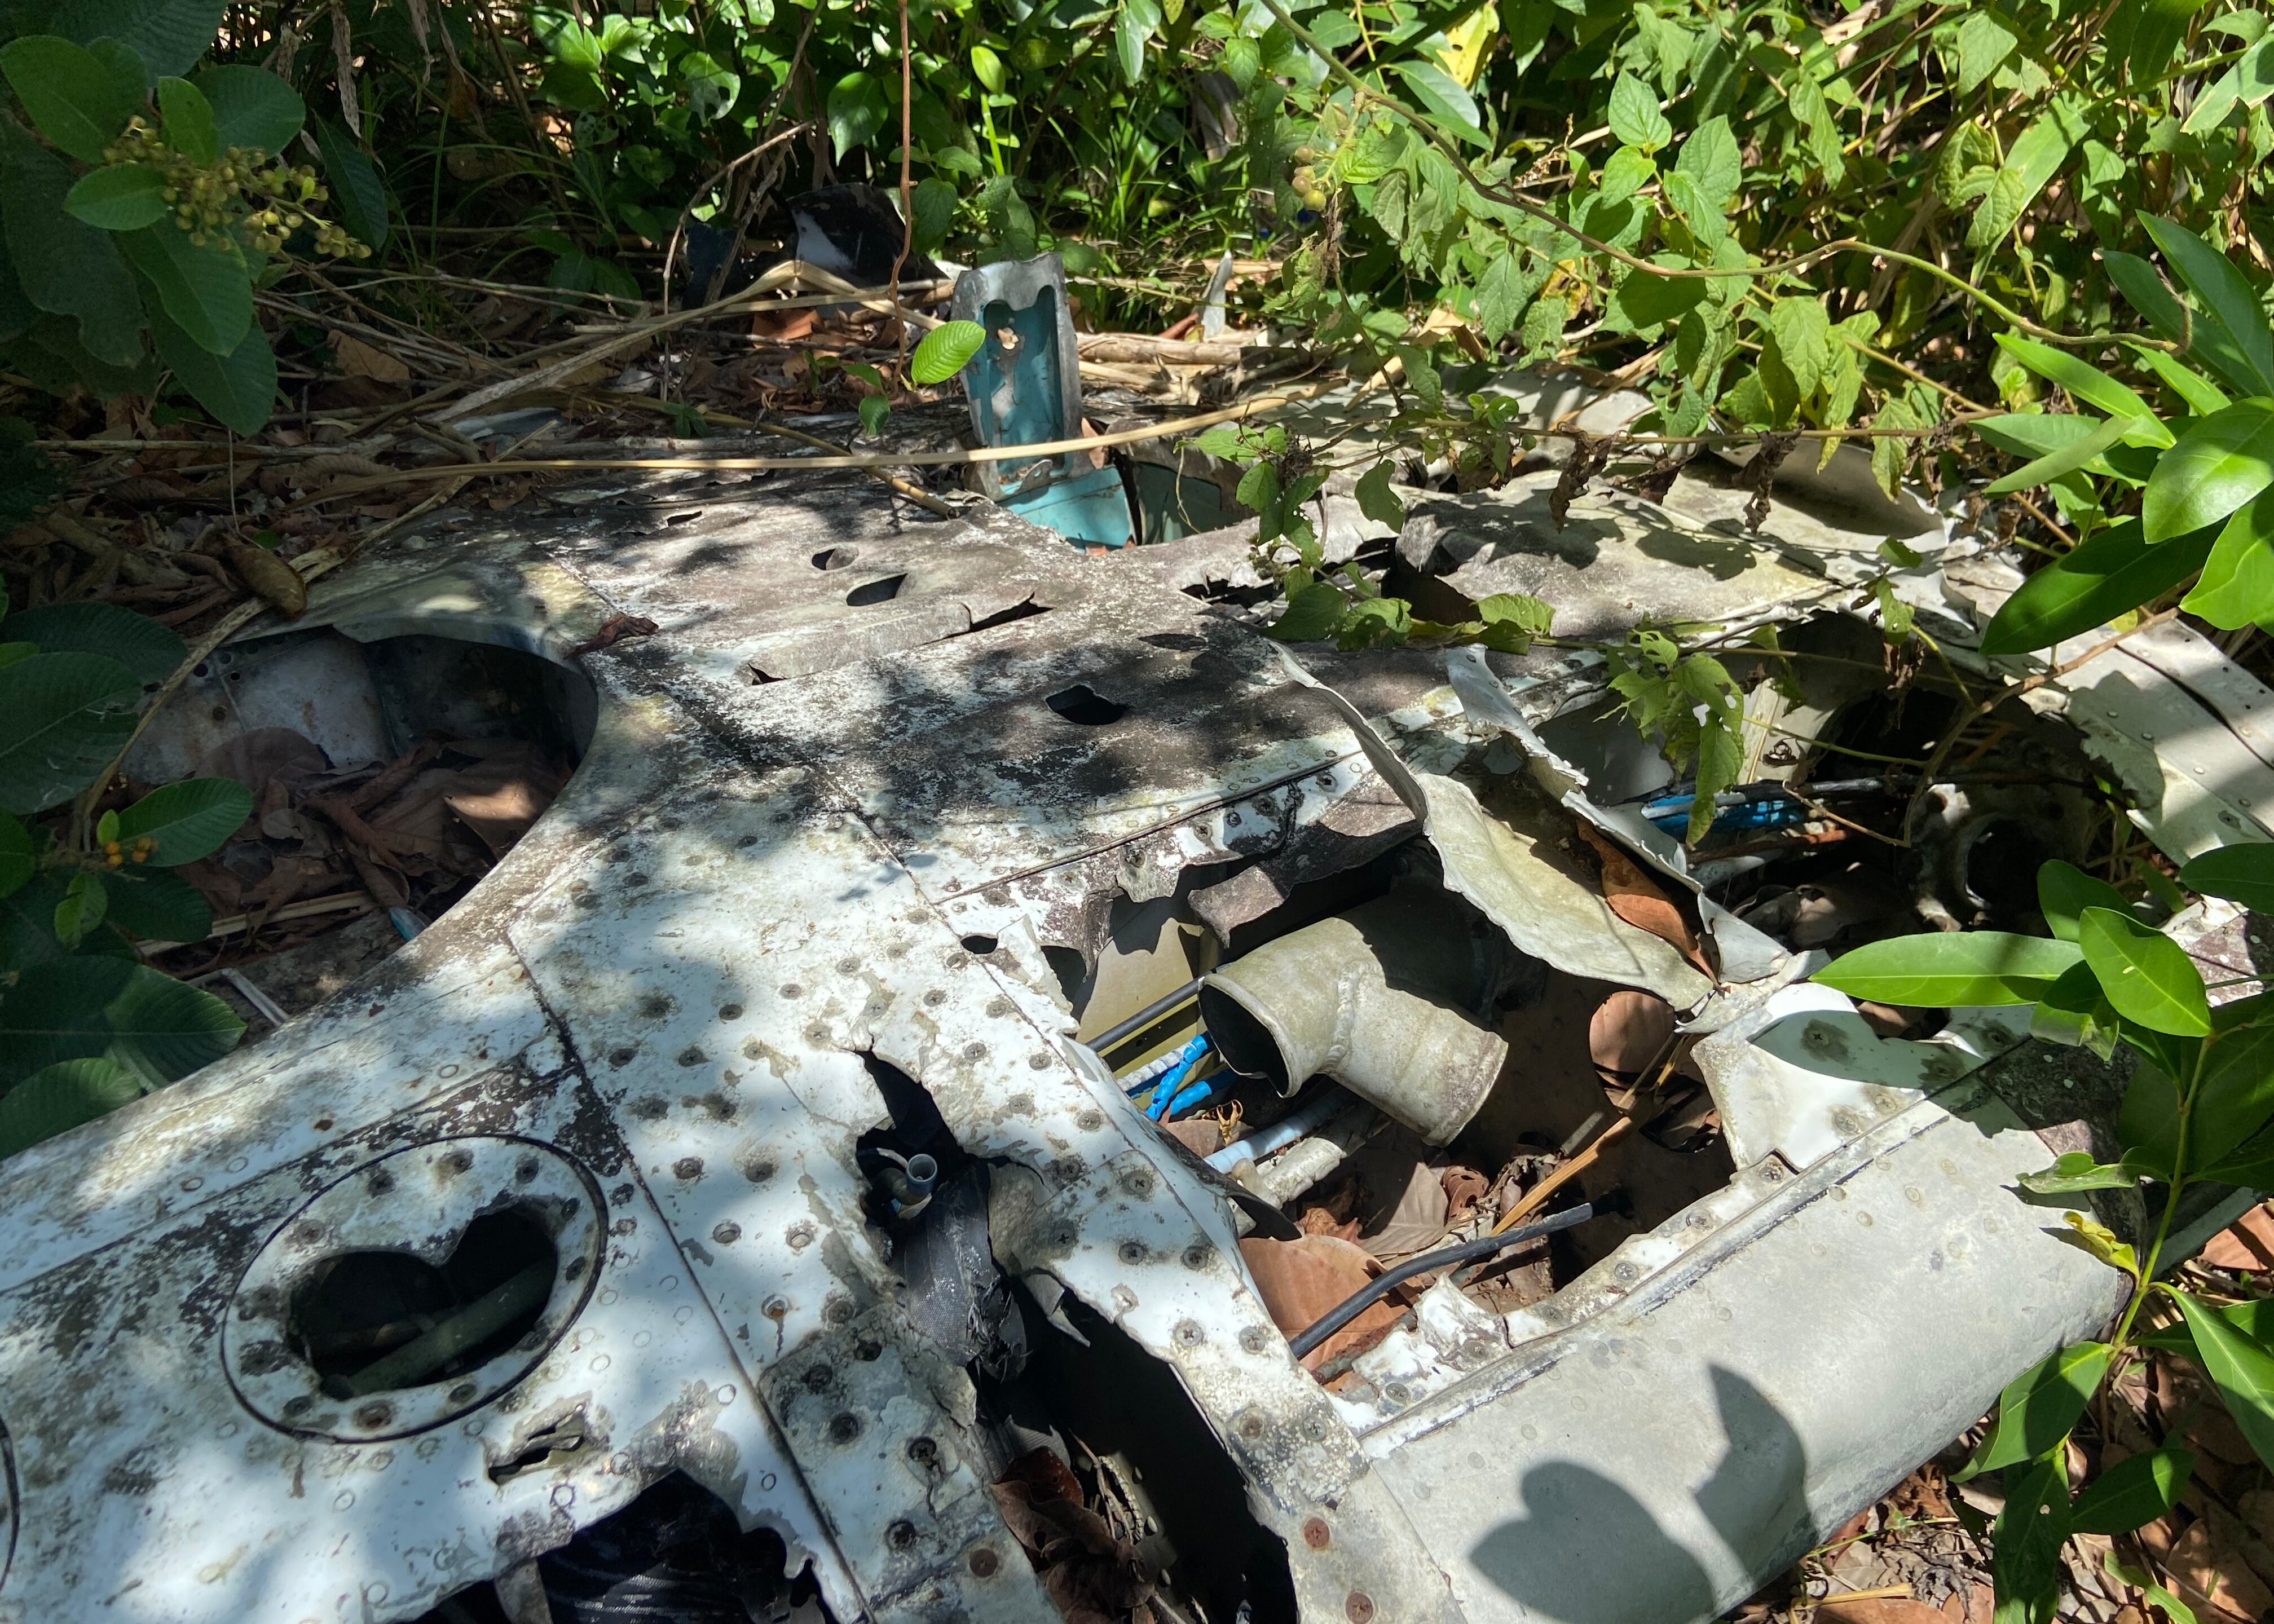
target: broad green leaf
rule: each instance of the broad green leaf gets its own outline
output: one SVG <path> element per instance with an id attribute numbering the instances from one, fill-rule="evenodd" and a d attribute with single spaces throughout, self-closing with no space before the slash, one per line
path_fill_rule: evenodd
<path id="1" fill-rule="evenodd" d="M 198 346 L 220 357 L 232 355 L 252 326 L 252 297 L 249 269 L 234 244 L 214 238 L 202 245 L 170 222 L 119 235 L 117 241 L 140 273 L 158 292 L 165 316 Z"/>
<path id="2" fill-rule="evenodd" d="M 1657 167 L 1652 159 L 1635 147 L 1620 147 L 1606 162 L 1598 176 L 1598 191 L 1604 199 L 1617 200 L 1627 199 L 1657 178 Z"/>
<path id="3" fill-rule="evenodd" d="M 102 229 L 125 232 L 154 224 L 166 217 L 170 207 L 164 199 L 165 182 L 159 171 L 139 164 L 122 164 L 99 169 L 81 178 L 66 196 L 64 207 L 74 216 Z"/>
<path id="4" fill-rule="evenodd" d="M 1995 338 L 1999 346 L 2034 372 L 2066 390 L 2069 395 L 2113 417 L 2156 419 L 2150 406 L 2131 388 L 2072 353 L 2009 333 L 2001 333 Z M 2157 444 L 2167 445 L 2172 442 L 2167 429 Z"/>
<path id="5" fill-rule="evenodd" d="M 163 133 L 168 145 L 201 166 L 217 162 L 222 145 L 213 109 L 201 92 L 185 79 L 165 76 L 157 81 L 156 97 L 163 122 Z"/>
<path id="6" fill-rule="evenodd" d="M 953 225 L 958 205 L 958 194 L 953 183 L 938 176 L 930 177 L 915 185 L 912 193 L 914 227 L 913 246 L 918 253 L 930 254 L 942 246 Z"/>
<path id="7" fill-rule="evenodd" d="M 2181 608 L 2218 628 L 2231 630 L 2262 623 L 2274 623 L 2274 485 L 2233 515 L 2219 533 L 2197 583 L 2181 602 Z"/>
<path id="8" fill-rule="evenodd" d="M 2232 404 L 2231 398 L 2213 382 L 2165 351 L 2136 341 L 2128 341 L 2138 364 L 2150 371 L 2178 394 L 2195 416 L 2209 416 Z"/>
<path id="9" fill-rule="evenodd" d="M 2126 1459 L 2087 1484 L 2076 1497 L 2071 1507 L 2070 1524 L 2074 1532 L 2108 1536 L 2130 1533 L 2171 1511 L 2191 1476 L 2195 1456 L 2185 1448 L 2172 1447 Z"/>
<path id="10" fill-rule="evenodd" d="M 2205 315 L 2214 320 L 2232 342 L 2247 372 L 2244 378 L 2233 380 L 2247 395 L 2274 395 L 2274 332 L 2248 282 L 2231 260 L 2195 233 L 2170 221 L 2142 213 L 2140 222 L 2197 302 L 2199 322 Z"/>
<path id="11" fill-rule="evenodd" d="M 2059 172 L 2075 145 L 2087 133 L 2082 105 L 2074 97 L 2064 94 L 2052 99 L 2042 114 L 2027 125 L 2007 150 L 2004 162 L 1968 234 L 1968 246 L 1985 250 L 2010 232 L 2038 194 Z"/>
<path id="12" fill-rule="evenodd" d="M 19 814 L 41 811 L 78 793 L 108 765 L 131 734 L 140 685 L 126 665 L 92 653 L 42 653 L 0 668 L 0 809 Z"/>
<path id="13" fill-rule="evenodd" d="M 1477 601 L 1476 609 L 1480 628 L 1475 641 L 1495 650 L 1519 655 L 1528 652 L 1532 640 L 1551 631 L 1555 612 L 1553 606 L 1540 599 L 1521 594 L 1500 593 L 1489 595 Z"/>
<path id="14" fill-rule="evenodd" d="M 2121 1583 L 2142 1591 L 2172 1624 L 2199 1624 L 2197 1616 L 2192 1609 L 2157 1582 L 2153 1575 L 2144 1569 L 2128 1567 L 2121 1562 L 2112 1548 L 2104 1553 L 2104 1570 Z"/>
<path id="15" fill-rule="evenodd" d="M 1389 65 L 1433 117 L 1469 145 L 1482 147 L 1489 144 L 1476 101 L 1471 93 L 1434 62 L 1409 58 Z"/>
<path id="16" fill-rule="evenodd" d="M 2052 484 L 2067 475 L 2088 467 L 2112 448 L 2123 442 L 2133 420 L 2119 417 L 2097 420 L 2081 419 L 2094 424 L 2090 432 L 2059 449 L 1999 478 L 1988 487 L 1985 494 L 2000 495 Z"/>
<path id="17" fill-rule="evenodd" d="M 1163 20 L 1159 0 L 1122 0 L 1115 24 L 1116 49 L 1125 83 L 1133 87 L 1142 80 L 1146 51 Z"/>
<path id="18" fill-rule="evenodd" d="M 67 950 L 76 950 L 87 934 L 102 922 L 109 902 L 103 881 L 94 872 L 82 871 L 72 876 L 67 883 L 64 896 L 54 909 L 53 924 L 57 938 Z"/>
<path id="19" fill-rule="evenodd" d="M 0 67 L 40 132 L 64 152 L 86 163 L 102 163 L 105 148 L 117 137 L 138 105 L 122 95 L 111 74 L 99 59 L 79 45 L 53 35 L 34 35 L 14 40 L 0 49 Z"/>
<path id="20" fill-rule="evenodd" d="M 2166 1182 L 2172 1177 L 2179 1152 L 2180 1097 L 2172 1079 L 2174 1069 L 2193 1074 L 2192 1062 L 2187 1067 L 2168 1069 L 2155 1064 L 2137 1065 L 2120 1107 L 2117 1126 L 2119 1143 L 2125 1148 L 2121 1164 Z"/>
<path id="21" fill-rule="evenodd" d="M 164 680 L 178 667 L 187 652 L 186 643 L 169 627 L 117 605 L 94 601 L 49 605 L 17 612 L 0 622 L 0 640 L 35 643 L 45 652 L 77 652 L 102 655 L 125 665 L 140 684 L 148 685 Z"/>
<path id="22" fill-rule="evenodd" d="M 1320 641 L 1338 632 L 1349 614 L 1349 603 L 1338 589 L 1324 583 L 1305 588 L 1291 598 L 1280 617 L 1269 629 L 1269 635 L 1280 642 L 1304 643 Z"/>
<path id="23" fill-rule="evenodd" d="M 2105 1059 L 2112 1056 L 2120 1031 L 2120 1019 L 2107 1001 L 2089 966 L 2080 962 L 2044 987 L 2030 1018 L 2030 1035 L 2042 1041 L 2069 1047 L 2088 1047 Z"/>
<path id="24" fill-rule="evenodd" d="M 2222 1006 L 2212 1013 L 2213 1035 L 2204 1043 L 2195 1102 L 2190 1116 L 2189 1162 L 2194 1168 L 2216 1164 L 2263 1130 L 2274 1115 L 2274 1003 L 2263 994 Z"/>
<path id="25" fill-rule="evenodd" d="M 1000 57 L 993 49 L 983 44 L 971 48 L 970 61 L 974 74 L 984 89 L 992 94 L 999 94 L 1004 93 L 1006 82 L 1005 70 Z"/>
<path id="26" fill-rule="evenodd" d="M 226 0 L 63 0 L 53 15 L 56 31 L 82 43 L 97 44 L 106 36 L 133 49 L 152 74 L 184 74 L 212 46 L 223 18 Z"/>
<path id="27" fill-rule="evenodd" d="M 2274 398 L 2248 398 L 2195 423 L 2158 462 L 2147 486 L 2142 510 L 2143 531 L 2152 544 L 2216 523 L 2250 501 L 2274 481 Z"/>
<path id="28" fill-rule="evenodd" d="M 1993 1574 L 1997 1600 L 1992 1624 L 2051 1624 L 2057 1613 L 2065 1568 L 2060 1552 L 2069 1535 L 2069 1499 L 2064 1453 L 2056 1450 L 2049 1458 L 2032 1461 L 2004 1474 L 2006 1502 L 1993 1526 Z"/>
<path id="29" fill-rule="evenodd" d="M 2127 911 L 2126 900 L 2115 888 L 2066 862 L 2056 859 L 2041 866 L 2037 878 L 2040 909 L 2054 936 L 2063 941 L 2079 941 L 2079 918 L 2085 908 L 2097 906 L 2120 913 Z"/>
<path id="30" fill-rule="evenodd" d="M 157 788 L 119 813 L 117 838 L 130 849 L 149 842 L 148 863 L 171 868 L 200 859 L 219 848 L 252 813 L 251 792 L 234 778 L 216 778 L 187 780 Z"/>
<path id="31" fill-rule="evenodd" d="M 836 159 L 841 162 L 848 152 L 870 140 L 885 124 L 891 107 L 884 84 L 876 74 L 862 69 L 844 74 L 832 86 L 827 98 L 826 118 Z"/>
<path id="32" fill-rule="evenodd" d="M 109 872 L 104 880 L 109 900 L 106 921 L 113 927 L 146 940 L 186 944 L 204 941 L 211 932 L 211 908 L 201 891 L 169 868 L 136 868 L 130 866 Z"/>
<path id="33" fill-rule="evenodd" d="M 2180 869 L 2180 883 L 2198 892 L 2234 901 L 2253 911 L 2274 913 L 2274 843 L 2249 842 L 2219 847 L 2193 858 Z"/>
<path id="34" fill-rule="evenodd" d="M 2156 268 L 2145 259 L 2114 251 L 2105 251 L 2101 257 L 2112 282 L 2165 341 L 2187 346 L 2187 354 L 2219 375 L 2228 386 L 2248 396 L 2260 391 L 2246 357 L 2215 314 L 2193 312 L 2172 292 Z M 2199 403 L 2195 408 L 2199 415 L 2210 415 Z M 2212 411 L 2227 403 L 2222 400 Z"/>
<path id="35" fill-rule="evenodd" d="M 2170 937 L 2116 910 L 2087 906 L 2080 917 L 2078 944 L 2111 1003 L 2124 1018 L 2157 1031 L 2181 1036 L 2204 1036 L 2211 1031 L 2209 1005 L 2202 978 L 2186 951 Z"/>
<path id="36" fill-rule="evenodd" d="M 2186 1291 L 2174 1292 L 2195 1340 L 2196 1358 L 2214 1383 L 2235 1422 L 2263 1462 L 2274 1466 L 2274 1356 L 2265 1346 L 2245 1336 L 2233 1323 Z"/>
<path id="37" fill-rule="evenodd" d="M 1791 373 L 1802 401 L 1812 395 L 1830 363 L 1833 343 L 1829 317 L 1819 299 L 1812 296 L 1778 297 L 1770 307 L 1768 323 L 1778 357 Z"/>
<path id="38" fill-rule="evenodd" d="M 1368 520 L 1395 530 L 1401 530 L 1406 520 L 1404 505 L 1390 488 L 1397 470 L 1388 458 L 1374 466 L 1356 482 L 1352 492 L 1362 513 Z"/>
<path id="39" fill-rule="evenodd" d="M 1706 199 L 1718 208 L 1726 208 L 1737 194 L 1743 185 L 1743 167 L 1740 149 L 1726 117 L 1717 115 L 1700 123 L 1684 142 L 1675 165 L 1676 171 L 1691 178 Z"/>
<path id="40" fill-rule="evenodd" d="M 13 816 L 0 813 L 0 899 L 11 895 L 30 880 L 36 868 L 36 850 L 31 833 Z M 0 960 L 0 969 L 4 967 L 4 960 Z"/>
<path id="41" fill-rule="evenodd" d="M 2253 1298 L 2225 1305 L 2216 1311 L 2248 1341 L 2274 1346 L 2274 1299 Z M 2180 1353 L 2201 1365 L 2193 1334 L 2183 1318 L 2180 1321 L 2134 1338 L 2135 1345 Z"/>
<path id="42" fill-rule="evenodd" d="M 910 361 L 910 378 L 916 385 L 929 387 L 958 376 L 983 347 L 987 332 L 980 323 L 954 320 L 942 324 L 925 335 L 917 346 Z"/>
<path id="43" fill-rule="evenodd" d="M 249 65 L 231 64 L 207 68 L 191 82 L 207 102 L 221 147 L 258 150 L 272 157 L 279 156 L 301 130 L 305 118 L 305 105 L 291 85 L 274 72 Z"/>
<path id="44" fill-rule="evenodd" d="M 743 77 L 707 51 L 694 50 L 681 57 L 676 67 L 688 106 L 697 118 L 710 122 L 724 117 L 732 109 L 741 94 Z"/>
<path id="45" fill-rule="evenodd" d="M 373 160 L 343 127 L 326 119 L 315 122 L 315 136 L 325 175 L 339 214 L 339 224 L 356 238 L 375 251 L 384 248 L 388 239 L 391 217 L 388 188 Z"/>
<path id="46" fill-rule="evenodd" d="M 208 413 L 239 434 L 250 436 L 266 425 L 275 404 L 277 373 L 275 357 L 263 329 L 256 323 L 249 323 L 235 350 L 225 357 L 215 355 L 174 323 L 162 308 L 149 312 L 151 327 L 159 354 L 176 379 Z"/>
<path id="47" fill-rule="evenodd" d="M 153 1083 L 173 1080 L 230 1051 L 243 1034 L 244 1026 L 221 1000 L 130 959 L 82 954 L 30 966 L 0 996 L 0 1080 L 18 1079 L 60 1061 L 106 1056 Z"/>
<path id="48" fill-rule="evenodd" d="M 1954 1479 L 1962 1481 L 1985 1471 L 2003 1470 L 2041 1458 L 2057 1448 L 2074 1428 L 2108 1366 L 2112 1350 L 2106 1343 L 2085 1342 L 2064 1347 L 2014 1379 L 2001 1393 L 1996 1418 L 1973 1457 Z"/>
<path id="49" fill-rule="evenodd" d="M 145 1089 L 133 1073 L 109 1059 L 96 1057 L 56 1063 L 25 1078 L 0 1097 L 0 1159 L 104 1115 L 141 1096 Z"/>
<path id="50" fill-rule="evenodd" d="M 1982 650 L 1991 656 L 2007 656 L 2044 648 L 2092 630 L 2165 594 L 2201 569 L 2214 543 L 2210 531 L 2152 546 L 2145 544 L 2137 520 L 2128 520 L 2093 536 L 2032 575 L 1999 610 L 1984 634 Z"/>
<path id="51" fill-rule="evenodd" d="M 1620 142 L 1652 154 L 1664 147 L 1672 139 L 1672 128 L 1660 107 L 1658 94 L 1642 80 L 1623 71 L 1617 75 L 1609 96 L 1608 124 Z"/>
<path id="52" fill-rule="evenodd" d="M 1873 943 L 1846 954 L 1811 979 L 1856 998 L 1910 1007 L 1957 1007 L 2034 1003 L 2041 984 L 2059 977 L 2082 957 L 2079 947 L 2072 943 L 2005 933 L 1977 931 L 1915 935 Z"/>
<path id="53" fill-rule="evenodd" d="M 2112 1188 L 2135 1189 L 2140 1176 L 2119 1164 L 2101 1164 L 2088 1152 L 2074 1152 L 2060 1155 L 2052 1167 L 2037 1173 L 2022 1175 L 2017 1181 L 2022 1188 L 2037 1195 L 2056 1195 Z"/>
<path id="54" fill-rule="evenodd" d="M 77 319 L 79 339 L 91 357 L 115 367 L 133 367 L 142 358 L 145 324 L 140 297 L 113 236 L 66 213 L 64 203 L 77 178 L 71 168 L 11 121 L 0 121 L 0 211 L 4 211 L 7 251 L 21 292 L 38 309 Z"/>
<path id="55" fill-rule="evenodd" d="M 1707 297 L 1708 282 L 1703 278 L 1663 276 L 1638 269 L 1629 272 L 1615 290 L 1610 302 L 1611 313 L 1627 331 L 1644 333 L 1668 321 L 1677 321 Z M 1668 253 L 1655 258 L 1668 268 L 1684 268 L 1688 262 L 1681 256 Z"/>
<path id="56" fill-rule="evenodd" d="M 2067 448 L 2101 428 L 2101 420 L 2086 414 L 2052 414 L 2041 412 L 2019 412 L 1999 415 L 1977 420 L 1970 425 L 1977 433 L 1999 449 L 2028 458 L 2041 458 Z"/>
<path id="57" fill-rule="evenodd" d="M 2263 104 L 2274 92 L 2274 35 L 2263 39 L 2220 77 L 2201 90 L 2181 129 L 2187 134 L 2202 134 L 2217 128 L 2237 106 L 2250 108 Z"/>

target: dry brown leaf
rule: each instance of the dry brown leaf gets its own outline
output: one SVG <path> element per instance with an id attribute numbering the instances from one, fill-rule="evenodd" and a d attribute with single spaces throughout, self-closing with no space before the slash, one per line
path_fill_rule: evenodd
<path id="1" fill-rule="evenodd" d="M 2163 1564 L 2183 1599 L 2205 1605 L 2238 1620 L 2257 1620 L 2274 1609 L 2274 1590 L 2250 1568 L 2233 1538 L 2240 1526 L 2220 1507 L 2206 1505 L 2203 1515 L 2175 1541 Z"/>
<path id="2" fill-rule="evenodd" d="M 2227 1229 L 2211 1238 L 2200 1253 L 2201 1261 L 2218 1268 L 2253 1273 L 2274 1268 L 2274 1207 L 2263 1205 L 2253 1209 Z"/>
<path id="3" fill-rule="evenodd" d="M 1284 1242 L 1253 1236 L 1239 1241 L 1240 1251 L 1274 1323 L 1290 1337 L 1306 1328 L 1368 1282 L 1380 1267 L 1367 1252 L 1352 1242 L 1329 1236 L 1312 1235 Z M 1304 1365 L 1313 1370 L 1347 1350 L 1370 1346 L 1404 1317 L 1404 1304 L 1393 1299 L 1374 1303 L 1305 1357 Z"/>
<path id="4" fill-rule="evenodd" d="M 1894 1598 L 1871 1598 L 1853 1600 L 1828 1600 L 1816 1610 L 1815 1618 L 1822 1624 L 1952 1624 L 1945 1611 L 1915 1599 Z"/>
<path id="5" fill-rule="evenodd" d="M 337 365 L 343 375 L 390 383 L 408 382 L 412 375 L 406 363 L 380 348 L 343 332 L 332 336 L 332 346 Z"/>
<path id="6" fill-rule="evenodd" d="M 292 566 L 264 548 L 230 538 L 222 543 L 228 564 L 248 587 L 290 619 L 304 613 L 307 604 L 306 582 Z"/>
<path id="7" fill-rule="evenodd" d="M 1710 978 L 1714 973 L 1694 931 L 1676 902 L 1622 848 L 1606 839 L 1583 823 L 1577 831 L 1600 859 L 1602 891 L 1607 904 L 1619 919 L 1669 942 Z"/>

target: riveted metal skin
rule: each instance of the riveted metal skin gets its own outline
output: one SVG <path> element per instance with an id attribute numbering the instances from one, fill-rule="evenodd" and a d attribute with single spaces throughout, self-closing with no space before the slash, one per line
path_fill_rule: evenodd
<path id="1" fill-rule="evenodd" d="M 1802 1450 L 1683 1607 L 1743 1595 L 1811 1523 L 1836 1524 L 1915 1461 L 1857 1440 L 1818 1389 L 1778 1381 L 1842 1326 L 1796 1295 L 1789 1258 L 1860 1233 L 1832 1187 L 1874 1190 L 1875 1167 L 1946 1161 L 1960 1201 L 1929 1296 L 1951 1322 L 2022 1272 L 2037 1306 L 1921 1407 L 1940 1425 L 2100 1307 L 2100 1277 L 1990 1200 L 2034 1145 L 2005 1123 L 1977 1130 L 1910 1091 L 1796 1177 L 1772 1154 L 1528 1320 L 1437 1292 L 1332 1395 L 1292 1360 L 1239 1262 L 1233 1213 L 1078 1045 L 1043 950 L 1095 946 L 1113 898 L 1168 896 L 1189 867 L 1284 855 L 1296 874 L 1340 838 L 1329 815 L 1409 772 L 1431 787 L 1413 826 L 1466 813 L 1443 776 L 1484 747 L 1430 656 L 1306 654 L 1299 670 L 1251 624 L 1178 589 L 1232 571 L 1207 538 L 1096 561 L 982 503 L 943 523 L 856 481 L 785 476 L 573 488 L 531 515 L 407 537 L 320 585 L 297 634 L 458 635 L 568 659 L 614 613 L 647 615 L 661 630 L 581 658 L 595 690 L 591 748 L 555 807 L 465 899 L 364 982 L 205 1072 L 11 1160 L 0 1182 L 0 1425 L 8 1497 L 0 1624 L 388 1624 L 560 1545 L 676 1470 L 780 1537 L 837 1619 L 1050 1620 L 1059 1616 L 988 1494 L 971 1379 L 912 1325 L 854 1149 L 887 1116 L 875 1064 L 915 1079 L 962 1150 L 990 1165 L 993 1252 L 1046 1303 L 1069 1292 L 1175 1373 L 1286 1560 L 1306 1620 L 1600 1617 L 1511 1579 L 1526 1463 L 1618 1455 L 1623 1368 L 1697 1400 L 1714 1327 L 1751 1327 L 1750 1381 L 1787 1402 Z M 545 1215 L 562 1264 L 527 1344 L 435 1389 L 328 1399 L 275 1328 L 295 1278 L 338 1252 L 388 1245 L 433 1259 L 501 1199 Z M 1706 1481 L 1724 1434 L 1675 1432 L 1667 1470 L 1621 1483 L 1677 1539 L 1692 1532 L 1653 1500 Z M 1495 665 L 1541 718 L 1600 677 L 1545 655 Z M 1110 726 L 1069 721 L 1048 700 L 1077 684 L 1125 709 Z M 1451 1507 L 1435 1488 L 1489 1454 L 1499 1486 Z M 1935 1217 L 1873 1194 L 1877 1246 Z M 1699 1335 L 1661 1346 L 1678 1309 Z"/>

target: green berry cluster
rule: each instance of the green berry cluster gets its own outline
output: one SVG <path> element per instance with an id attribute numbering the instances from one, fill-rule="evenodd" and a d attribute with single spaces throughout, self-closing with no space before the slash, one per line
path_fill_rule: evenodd
<path id="1" fill-rule="evenodd" d="M 200 164 L 169 146 L 138 117 L 103 154 L 106 163 L 139 163 L 159 170 L 165 181 L 164 198 L 179 226 L 200 246 L 235 221 L 243 222 L 250 244 L 264 252 L 278 252 L 290 233 L 305 226 L 313 229 L 317 254 L 360 259 L 370 256 L 369 247 L 313 212 L 312 206 L 328 201 L 329 194 L 311 167 L 292 167 L 257 148 L 230 147 L 215 164 Z"/>

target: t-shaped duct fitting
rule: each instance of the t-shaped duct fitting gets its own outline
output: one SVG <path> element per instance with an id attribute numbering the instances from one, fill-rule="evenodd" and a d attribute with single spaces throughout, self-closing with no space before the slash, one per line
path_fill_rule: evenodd
<path id="1" fill-rule="evenodd" d="M 1245 1075 L 1266 1077 L 1289 1095 L 1313 1075 L 1326 1075 L 1435 1144 L 1449 1142 L 1473 1116 L 1498 1078 L 1508 1051 L 1504 1040 L 1477 1019 L 1491 1009 L 1510 979 L 1516 957 L 1503 937 L 1474 912 L 1442 891 L 1409 883 L 1373 902 L 1281 936 L 1201 979 L 1201 1017 L 1228 1067 Z"/>

